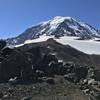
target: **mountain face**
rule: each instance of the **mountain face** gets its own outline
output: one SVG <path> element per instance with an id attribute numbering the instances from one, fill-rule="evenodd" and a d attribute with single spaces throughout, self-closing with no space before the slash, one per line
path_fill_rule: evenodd
<path id="1" fill-rule="evenodd" d="M 21 34 L 18 36 L 14 38 L 7 39 L 7 43 L 11 45 L 16 45 L 24 43 L 27 40 L 32 40 L 40 37 L 40 36 L 44 34 L 48 36 L 52 36 L 52 35 L 56 37 L 69 36 L 73 36 L 80 37 L 80 39 L 89 39 L 96 38 L 96 37 L 100 38 L 100 31 L 99 31 L 90 25 L 87 24 L 83 22 L 78 21 L 73 18 L 69 17 L 65 17 L 57 16 L 50 20 L 45 22 L 43 22 L 35 26 L 31 27 L 27 29 Z"/>

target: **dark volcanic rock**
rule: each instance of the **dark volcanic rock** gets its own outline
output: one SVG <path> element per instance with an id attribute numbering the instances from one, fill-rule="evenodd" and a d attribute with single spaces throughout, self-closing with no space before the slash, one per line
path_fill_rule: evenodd
<path id="1" fill-rule="evenodd" d="M 14 79 L 16 76 L 18 80 L 22 80 L 27 82 L 27 80 L 36 81 L 37 81 L 39 77 L 50 76 L 58 75 L 62 75 L 74 73 L 77 80 L 78 81 L 83 78 L 83 79 L 86 78 L 86 77 L 88 73 L 88 68 L 83 65 L 85 65 L 93 62 L 89 61 L 89 56 L 83 53 L 76 50 L 77 49 L 72 48 L 69 46 L 64 46 L 58 43 L 52 39 L 48 39 L 47 42 L 32 44 L 28 45 L 30 44 L 17 48 L 15 48 L 11 49 L 7 47 L 3 47 L 1 51 L 0 58 L 1 58 L 0 67 L 0 80 L 1 82 L 5 82 L 12 78 Z M 69 62 L 73 61 L 73 63 L 66 63 L 68 59 Z M 83 57 L 87 59 L 87 60 L 83 61 Z M 58 59 L 61 59 L 62 62 L 58 62 L 61 61 Z M 81 62 L 83 63 L 80 64 L 80 61 Z M 82 67 L 80 66 L 81 65 L 82 65 Z"/>
<path id="2" fill-rule="evenodd" d="M 0 93 L 0 98 L 4 97 L 3 96 L 3 93 L 1 91 Z"/>
<path id="3" fill-rule="evenodd" d="M 32 100 L 32 97 L 24 97 L 20 100 Z"/>
<path id="4" fill-rule="evenodd" d="M 3 83 L 3 84 L 0 84 L 0 91 L 4 91 L 0 93 L 1 97 L 1 98 L 9 100 L 21 100 L 19 99 L 25 100 L 29 99 L 30 100 L 30 95 L 32 98 L 32 100 L 41 100 L 42 97 L 44 99 L 42 100 L 58 100 L 54 98 L 59 98 L 59 100 L 67 99 L 68 100 L 87 100 L 89 99 L 83 95 L 88 95 L 88 97 L 93 98 L 99 98 L 100 88 L 100 83 L 98 79 L 99 77 L 99 71 L 94 69 L 96 68 L 94 67 L 84 66 L 92 63 L 90 57 L 90 56 L 76 50 L 77 49 L 72 48 L 69 46 L 64 46 L 58 43 L 51 39 L 50 38 L 47 42 L 25 45 L 21 47 L 17 48 L 13 48 L 13 49 L 6 47 L 6 45 L 2 47 L 0 54 L 0 82 Z M 9 82 L 5 84 L 7 85 L 4 85 L 4 82 Z M 84 94 L 81 93 L 83 92 Z M 98 100 L 100 99 L 95 99 Z"/>
<path id="5" fill-rule="evenodd" d="M 4 40 L 0 40 L 0 50 L 6 46 L 6 42 Z"/>

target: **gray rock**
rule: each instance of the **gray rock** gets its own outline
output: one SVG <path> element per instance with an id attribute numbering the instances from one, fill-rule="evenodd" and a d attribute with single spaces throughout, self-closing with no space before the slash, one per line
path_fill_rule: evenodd
<path id="1" fill-rule="evenodd" d="M 20 100 L 32 100 L 32 97 L 28 96 L 30 97 L 24 97 Z"/>
<path id="2" fill-rule="evenodd" d="M 3 96 L 3 93 L 1 91 L 0 93 L 0 98 L 4 97 Z"/>

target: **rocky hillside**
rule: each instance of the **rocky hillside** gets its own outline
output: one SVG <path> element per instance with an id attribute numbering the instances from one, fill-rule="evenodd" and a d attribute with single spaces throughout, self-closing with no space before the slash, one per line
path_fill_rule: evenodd
<path id="1" fill-rule="evenodd" d="M 33 48 L 38 47 L 40 48 L 40 52 L 44 54 L 49 53 L 56 56 L 58 59 L 58 60 L 62 60 L 64 62 L 70 62 L 70 61 L 75 63 L 76 64 L 87 66 L 89 65 L 90 66 L 94 66 L 98 69 L 100 69 L 100 61 L 99 63 L 100 59 L 100 56 L 98 55 L 89 55 L 77 50 L 77 49 L 74 48 L 68 45 L 63 45 L 55 41 L 55 40 L 51 38 L 47 40 L 47 41 L 35 43 L 26 44 L 21 46 L 17 47 L 18 48 L 22 51 L 26 52 L 28 51 L 33 53 L 34 54 Z M 38 50 L 37 53 L 38 55 Z"/>
<path id="2" fill-rule="evenodd" d="M 45 42 L 44 42 L 29 44 L 15 48 L 12 48 L 6 47 L 6 42 L 4 41 L 0 41 L 0 92 L 0 98 L 3 100 L 54 100 L 83 100 L 99 100 L 100 98 L 100 78 L 98 77 L 100 73 L 99 70 L 100 70 L 97 66 L 97 64 L 100 65 L 99 60 L 100 56 L 92 55 L 88 55 L 73 48 L 67 45 L 66 46 L 56 42 L 55 40 L 51 39 L 50 39 Z"/>

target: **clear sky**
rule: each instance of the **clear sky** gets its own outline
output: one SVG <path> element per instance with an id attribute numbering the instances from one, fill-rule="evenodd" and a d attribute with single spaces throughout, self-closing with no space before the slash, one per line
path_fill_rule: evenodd
<path id="1" fill-rule="evenodd" d="M 27 27 L 34 25 L 42 21 L 45 21 L 50 19 L 54 17 L 55 16 L 70 16 L 77 19 L 90 24 L 99 29 L 100 29 L 100 0 L 0 0 L 0 38 L 6 38 L 16 36 L 23 32 Z"/>

